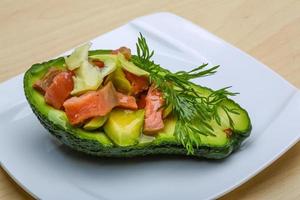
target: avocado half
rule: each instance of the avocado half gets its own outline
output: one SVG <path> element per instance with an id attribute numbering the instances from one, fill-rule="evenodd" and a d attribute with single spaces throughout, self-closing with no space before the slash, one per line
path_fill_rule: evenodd
<path id="1" fill-rule="evenodd" d="M 24 74 L 24 87 L 25 95 L 34 113 L 45 128 L 60 141 L 74 150 L 97 156 L 112 157 L 128 157 L 152 155 L 164 154 L 173 155 L 187 155 L 187 150 L 176 139 L 173 134 L 175 126 L 169 125 L 154 138 L 150 139 L 141 134 L 141 139 L 136 144 L 127 146 L 119 146 L 113 143 L 103 131 L 90 131 L 75 127 L 69 123 L 65 113 L 50 106 L 45 103 L 44 98 L 41 94 L 34 90 L 32 86 L 34 82 L 44 76 L 50 67 L 55 67 L 61 69 L 66 69 L 64 57 L 62 57 L 39 64 L 35 64 Z M 252 128 L 250 119 L 247 112 L 236 103 L 229 99 L 221 101 L 220 106 L 225 105 L 229 108 L 234 108 L 240 114 L 231 114 L 234 123 L 232 130 L 228 131 L 230 126 L 228 118 L 225 112 L 220 109 L 221 126 L 215 121 L 211 121 L 210 124 L 213 127 L 215 136 L 201 136 L 201 144 L 197 149 L 195 146 L 195 153 L 187 156 L 198 157 L 202 157 L 212 159 L 220 159 L 226 157 L 239 147 L 243 140 L 249 136 Z M 89 56 L 111 53 L 111 50 L 97 50 L 89 52 Z M 204 87 L 199 87 L 198 91 L 204 95 L 210 94 L 212 90 Z"/>

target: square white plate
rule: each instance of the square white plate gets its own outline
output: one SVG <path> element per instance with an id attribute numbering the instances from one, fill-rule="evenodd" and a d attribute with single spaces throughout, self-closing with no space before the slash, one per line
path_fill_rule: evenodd
<path id="1" fill-rule="evenodd" d="M 299 140 L 300 132 L 300 94 L 298 90 L 282 78 L 261 63 L 203 29 L 179 17 L 169 13 L 158 13 L 139 18 L 115 30 L 93 40 L 93 48 L 108 49 L 114 49 L 120 46 L 129 46 L 135 53 L 135 44 L 139 31 L 145 35 L 151 48 L 155 50 L 154 60 L 163 66 L 172 70 L 187 70 L 205 62 L 222 65 L 219 72 L 211 77 L 203 78 L 197 82 L 203 85 L 217 89 L 225 86 L 232 85 L 232 91 L 237 91 L 241 94 L 234 98 L 242 106 L 247 109 L 252 120 L 253 130 L 250 137 L 239 150 L 227 159 L 219 161 L 196 160 L 179 158 L 167 158 L 104 159 L 87 156 L 73 152 L 53 139 L 39 123 L 29 107 L 23 94 L 22 74 L 0 85 L 0 93 L 3 94 L 0 99 L 0 159 L 2 167 L 25 189 L 34 196 L 43 199 L 103 199 L 144 200 L 167 199 L 180 200 L 185 199 L 194 200 L 216 198 L 235 188 L 256 174 L 269 165 Z"/>

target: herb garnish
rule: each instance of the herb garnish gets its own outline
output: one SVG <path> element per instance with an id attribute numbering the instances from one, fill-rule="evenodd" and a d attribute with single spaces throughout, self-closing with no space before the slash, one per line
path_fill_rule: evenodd
<path id="1" fill-rule="evenodd" d="M 132 56 L 131 60 L 139 67 L 150 73 L 149 77 L 151 82 L 154 83 L 157 88 L 162 91 L 167 105 L 171 105 L 173 114 L 177 119 L 175 130 L 175 137 L 186 149 L 188 154 L 194 154 L 195 148 L 199 147 L 201 140 L 200 135 L 204 135 L 206 136 L 210 135 L 214 136 L 213 129 L 209 124 L 209 120 L 215 120 L 220 126 L 221 120 L 218 110 L 218 104 L 229 96 L 233 96 L 238 93 L 229 92 L 227 87 L 214 91 L 208 95 L 201 94 L 201 87 L 190 81 L 190 80 L 201 77 L 208 76 L 215 74 L 219 66 L 215 66 L 207 69 L 208 64 L 204 64 L 187 72 L 183 71 L 180 71 L 173 73 L 168 70 L 163 68 L 159 65 L 154 63 L 150 58 L 154 55 L 154 51 L 150 51 L 146 41 L 146 40 L 141 33 L 136 44 L 137 50 L 137 56 Z M 229 113 L 239 114 L 235 109 L 231 109 L 225 106 L 221 106 L 228 118 L 231 128 L 233 125 L 233 121 Z"/>

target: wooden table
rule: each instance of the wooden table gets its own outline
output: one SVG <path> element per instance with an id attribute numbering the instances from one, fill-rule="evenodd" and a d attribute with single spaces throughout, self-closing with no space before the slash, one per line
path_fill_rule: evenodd
<path id="1" fill-rule="evenodd" d="M 140 0 L 121 1 L 117 0 L 97 1 L 69 1 L 65 0 L 57 1 L 43 1 L 35 0 L 19 1 L 1 0 L 0 5 L 0 79 L 1 82 L 26 70 L 31 64 L 45 60 L 55 56 L 74 46 L 115 28 L 139 16 L 161 11 L 169 11 L 184 17 L 203 27 L 250 54 L 270 67 L 286 79 L 299 88 L 300 84 L 300 0 L 270 0 L 266 1 L 258 0 L 180 0 L 176 1 Z M 277 161 L 261 173 L 240 187 L 221 198 L 222 200 L 237 199 L 300 199 L 300 144 L 298 143 Z M 0 199 L 31 199 L 0 167 Z"/>

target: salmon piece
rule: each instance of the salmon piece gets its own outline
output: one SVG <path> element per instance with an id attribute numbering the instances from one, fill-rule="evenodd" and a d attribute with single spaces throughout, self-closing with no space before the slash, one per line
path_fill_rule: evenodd
<path id="1" fill-rule="evenodd" d="M 126 47 L 121 47 L 117 49 L 112 51 L 111 54 L 116 54 L 120 53 L 123 54 L 126 60 L 130 60 L 131 58 L 131 49 L 130 49 Z"/>
<path id="2" fill-rule="evenodd" d="M 98 67 L 99 68 L 103 68 L 105 66 L 104 62 L 103 62 L 100 60 L 94 59 L 90 61 L 91 63 L 92 64 Z"/>
<path id="3" fill-rule="evenodd" d="M 146 105 L 146 96 L 147 95 L 143 94 L 139 96 L 141 97 L 138 98 L 137 104 L 139 109 L 144 109 Z"/>
<path id="4" fill-rule="evenodd" d="M 132 96 L 130 96 L 117 92 L 112 83 L 108 82 L 104 87 L 97 91 L 91 91 L 84 94 L 78 97 L 73 97 L 67 100 L 63 104 L 67 117 L 72 125 L 76 125 L 81 123 L 88 119 L 93 117 L 104 116 L 108 114 L 115 107 L 119 107 L 127 109 L 138 109 L 135 98 Z"/>
<path id="5" fill-rule="evenodd" d="M 58 75 L 61 71 L 62 73 L 62 70 L 57 69 L 53 67 L 52 68 L 51 67 L 45 75 L 44 75 L 42 79 L 38 80 L 33 84 L 33 88 L 40 92 L 40 93 L 44 95 L 46 91 L 46 89 L 50 86 L 53 81 L 53 80 L 57 74 Z"/>
<path id="6" fill-rule="evenodd" d="M 69 72 L 61 72 L 54 77 L 52 82 L 49 87 L 46 88 L 45 95 L 45 99 L 46 103 L 52 106 L 57 109 L 60 109 L 62 106 L 65 100 L 69 97 L 71 92 L 73 89 L 73 78 L 72 80 L 73 73 Z"/>
<path id="7" fill-rule="evenodd" d="M 147 77 L 143 76 L 138 76 L 125 70 L 124 71 L 125 75 L 128 80 L 131 84 L 132 86 L 132 92 L 133 94 L 137 94 L 143 91 L 148 89 L 149 85 L 149 82 Z"/>
<path id="8" fill-rule="evenodd" d="M 160 108 L 164 105 L 164 100 L 161 92 L 153 86 L 151 86 L 148 91 L 146 98 L 145 97 L 146 102 L 145 109 L 145 113 L 144 130 L 145 134 L 152 135 L 153 135 L 158 131 L 164 128 L 163 115 L 162 117 L 163 111 L 164 110 Z"/>
<path id="9" fill-rule="evenodd" d="M 118 107 L 121 107 L 122 108 L 135 110 L 138 109 L 138 105 L 137 105 L 135 97 L 123 94 L 119 92 L 115 93 L 117 94 L 118 100 Z"/>
<path id="10" fill-rule="evenodd" d="M 73 97 L 65 101 L 63 105 L 65 109 L 66 114 L 69 120 L 72 125 L 76 125 L 81 123 L 90 118 L 98 116 L 104 116 L 108 114 L 113 108 L 119 104 L 118 97 L 115 89 L 112 83 L 108 82 L 104 87 L 97 91 L 91 91 L 84 94 L 78 97 Z"/>

